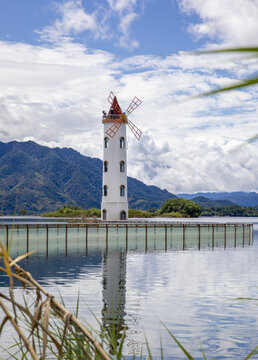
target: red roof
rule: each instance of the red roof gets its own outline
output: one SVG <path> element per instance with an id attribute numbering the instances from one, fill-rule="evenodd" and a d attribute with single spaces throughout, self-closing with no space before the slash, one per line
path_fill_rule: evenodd
<path id="1" fill-rule="evenodd" d="M 108 114 L 109 116 L 111 113 L 111 109 L 113 109 L 113 113 L 114 115 L 118 115 L 122 114 L 122 111 L 118 102 L 116 96 L 114 98 Z"/>

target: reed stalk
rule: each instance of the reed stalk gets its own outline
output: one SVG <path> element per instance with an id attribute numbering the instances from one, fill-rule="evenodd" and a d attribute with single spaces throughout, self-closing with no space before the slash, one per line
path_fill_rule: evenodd
<path id="1" fill-rule="evenodd" d="M 70 338 L 70 344 L 77 345 L 77 350 L 75 345 L 70 347 L 70 359 L 76 359 L 76 352 L 79 349 L 80 353 L 85 355 L 81 358 L 89 359 L 112 360 L 103 347 L 92 335 L 89 331 L 78 319 L 73 313 L 68 311 L 63 304 L 62 304 L 34 279 L 32 275 L 16 263 L 30 254 L 25 254 L 13 260 L 9 255 L 8 249 L 7 251 L 0 242 L 0 255 L 3 259 L 4 267 L 0 267 L 0 271 L 8 275 L 9 279 L 9 295 L 0 293 L 0 304 L 5 316 L 0 326 L 0 336 L 7 322 L 11 324 L 18 336 L 20 348 L 23 345 L 33 360 L 43 360 L 47 359 L 49 353 L 56 354 L 57 359 L 67 358 L 63 350 L 67 344 L 66 339 Z M 34 295 L 33 304 L 29 306 L 25 300 L 25 305 L 22 305 L 15 300 L 14 291 L 14 287 L 17 280 L 22 286 L 22 287 Z M 24 329 L 21 318 L 27 323 L 29 329 Z M 7 306 L 8 302 L 11 307 L 11 311 Z"/>
<path id="2" fill-rule="evenodd" d="M 0 267 L 0 272 L 9 276 L 9 291 L 8 296 L 0 292 L 0 307 L 3 311 L 4 317 L 0 326 L 0 337 L 7 322 L 12 326 L 18 337 L 15 344 L 9 348 L 5 349 L 6 353 L 15 359 L 23 359 L 44 360 L 48 359 L 69 360 L 82 360 L 86 359 L 93 360 L 110 360 L 114 359 L 118 360 L 127 359 L 123 353 L 123 348 L 126 335 L 126 327 L 124 330 L 119 343 L 117 339 L 115 320 L 108 328 L 105 328 L 94 314 L 93 315 L 100 326 L 100 331 L 87 329 L 78 319 L 79 296 L 78 295 L 76 310 L 75 314 L 67 310 L 61 298 L 61 303 L 35 280 L 32 275 L 17 264 L 21 260 L 30 255 L 30 253 L 20 256 L 13 260 L 9 255 L 9 251 L 5 249 L 0 241 L 0 258 L 3 258 L 4 266 Z M 16 301 L 14 289 L 16 281 L 22 285 L 23 289 L 33 296 L 33 300 L 31 304 L 24 298 L 23 304 Z M 187 359 L 194 360 L 194 358 L 185 348 L 166 326 L 162 324 L 172 339 L 182 351 Z M 139 356 L 133 355 L 130 360 L 154 359 L 146 336 L 145 341 L 147 356 L 143 356 L 143 346 Z M 244 360 L 257 356 L 258 352 L 258 346 L 246 356 Z M 161 343 L 161 358 L 162 360 L 166 357 L 163 352 L 162 339 L 160 339 Z M 92 332 L 101 339 L 101 344 L 92 334 Z M 202 351 L 203 360 L 207 359 L 203 350 Z M 240 298 L 237 300 L 251 300 L 248 298 Z M 109 353 L 105 349 L 109 349 Z"/>

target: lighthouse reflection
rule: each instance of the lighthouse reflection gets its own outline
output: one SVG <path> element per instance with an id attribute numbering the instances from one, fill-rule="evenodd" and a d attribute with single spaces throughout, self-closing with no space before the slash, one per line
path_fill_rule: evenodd
<path id="1" fill-rule="evenodd" d="M 102 297 L 103 301 L 102 318 L 102 322 L 103 326 L 111 338 L 116 340 L 116 346 L 126 328 L 125 321 L 126 311 L 125 313 L 126 295 L 126 253 L 122 252 L 110 252 L 103 256 L 102 266 L 103 272 L 103 286 Z M 111 348 L 110 351 L 111 353 L 115 350 Z"/>

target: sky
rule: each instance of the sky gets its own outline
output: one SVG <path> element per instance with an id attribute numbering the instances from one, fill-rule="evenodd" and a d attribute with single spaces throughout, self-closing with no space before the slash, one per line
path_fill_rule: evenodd
<path id="1" fill-rule="evenodd" d="M 258 106 L 257 86 L 205 98 L 191 98 L 197 95 L 247 78 L 258 73 L 258 58 L 236 54 L 201 54 L 194 51 L 235 47 L 258 46 L 258 0 L 56 0 L 0 0 L 0 142 L 31 140 L 50 147 L 70 147 L 87 156 L 102 158 L 103 132 L 101 120 L 102 110 L 109 110 L 107 98 L 111 90 L 116 94 L 122 109 L 126 110 L 133 97 L 137 96 L 143 102 L 129 117 L 143 132 L 141 140 L 137 141 L 128 128 L 128 174 L 150 185 L 155 185 L 174 193 L 206 191 L 258 191 L 258 141 L 246 142 L 258 133 L 257 124 Z"/>

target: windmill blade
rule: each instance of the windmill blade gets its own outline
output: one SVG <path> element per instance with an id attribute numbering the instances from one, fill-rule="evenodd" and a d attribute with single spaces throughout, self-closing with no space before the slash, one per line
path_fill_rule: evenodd
<path id="1" fill-rule="evenodd" d="M 111 91 L 107 99 L 112 106 L 113 101 L 115 96 L 112 91 Z"/>
<path id="2" fill-rule="evenodd" d="M 106 132 L 106 133 L 109 137 L 114 138 L 115 135 L 120 127 L 122 123 L 122 115 Z"/>
<path id="3" fill-rule="evenodd" d="M 141 100 L 140 100 L 135 96 L 128 107 L 126 111 L 126 116 L 127 116 L 131 113 L 142 103 Z"/>
<path id="4" fill-rule="evenodd" d="M 129 119 L 127 119 L 127 123 L 130 129 L 135 136 L 138 141 L 139 141 L 142 134 L 142 131 L 139 129 L 138 129 L 136 125 L 132 123 Z"/>

